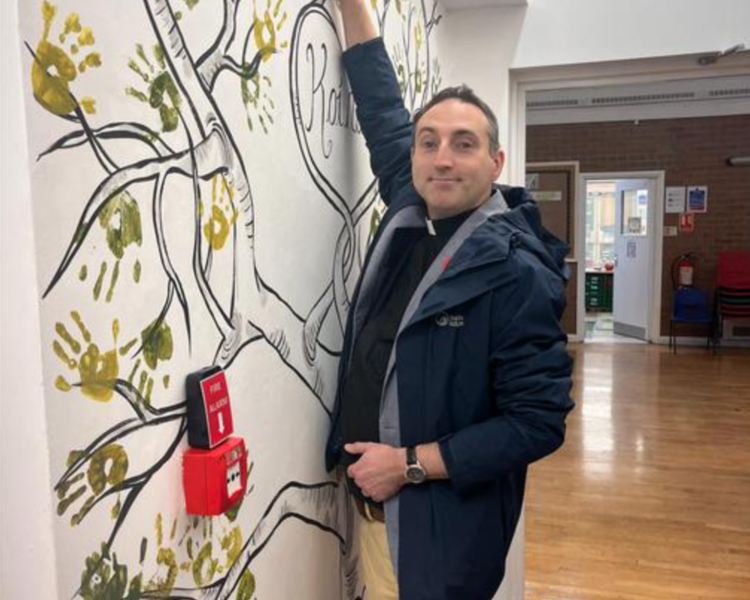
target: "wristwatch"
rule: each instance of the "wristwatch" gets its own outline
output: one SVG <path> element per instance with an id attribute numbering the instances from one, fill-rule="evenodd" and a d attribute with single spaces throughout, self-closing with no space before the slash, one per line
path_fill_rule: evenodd
<path id="1" fill-rule="evenodd" d="M 412 484 L 420 484 L 424 482 L 428 476 L 426 471 L 419 461 L 417 456 L 416 447 L 411 446 L 406 448 L 406 466 L 405 473 L 407 481 Z"/>

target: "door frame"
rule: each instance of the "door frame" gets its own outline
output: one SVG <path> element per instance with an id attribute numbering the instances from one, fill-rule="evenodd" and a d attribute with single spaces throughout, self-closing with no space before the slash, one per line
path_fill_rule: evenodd
<path id="1" fill-rule="evenodd" d="M 646 341 L 650 343 L 660 343 L 661 339 L 662 272 L 663 254 L 664 203 L 665 187 L 665 171 L 640 171 L 594 172 L 580 173 L 579 178 L 576 205 L 577 230 L 583 232 L 582 237 L 576 238 L 576 251 L 579 258 L 578 265 L 577 333 L 583 334 L 585 330 L 585 220 L 586 185 L 588 181 L 632 179 L 649 179 L 655 181 L 654 197 L 649 204 L 648 235 L 652 237 L 652 259 L 649 265 L 650 292 L 648 302 L 646 328 Z"/>
<path id="2" fill-rule="evenodd" d="M 575 244 L 571 246 L 569 255 L 565 257 L 565 263 L 570 270 L 576 272 L 577 279 L 576 294 L 580 294 L 580 270 L 581 258 L 579 242 L 581 235 L 585 235 L 585 231 L 580 228 L 578 212 L 580 208 L 579 203 L 581 176 L 579 161 L 553 161 L 551 162 L 530 162 L 525 165 L 526 171 L 537 169 L 541 170 L 558 168 L 567 170 L 571 172 L 572 196 L 569 200 L 573 202 L 572 208 L 573 218 L 571 223 Z M 580 298 L 577 298 L 576 307 L 576 317 L 575 332 L 568 336 L 570 342 L 582 342 L 585 333 L 580 324 Z M 535 194 L 530 192 L 532 196 Z"/>

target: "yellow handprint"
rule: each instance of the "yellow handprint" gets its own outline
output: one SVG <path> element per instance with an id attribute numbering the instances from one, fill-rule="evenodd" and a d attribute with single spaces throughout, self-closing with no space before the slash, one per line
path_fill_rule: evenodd
<path id="1" fill-rule="evenodd" d="M 283 0 L 277 0 L 274 6 L 271 0 L 267 0 L 265 9 L 260 16 L 258 10 L 258 4 L 263 0 L 255 0 L 253 4 L 253 33 L 256 50 L 262 62 L 268 61 L 278 50 L 287 48 L 289 44 L 288 40 L 280 41 L 281 31 L 288 17 L 287 11 L 282 11 Z M 261 76 L 257 68 L 254 73 L 245 75 L 241 79 L 241 97 L 246 108 L 248 128 L 253 131 L 254 127 L 254 117 L 256 117 L 264 132 L 268 134 L 269 126 L 275 122 L 270 111 L 276 108 L 267 88 L 272 87 L 271 79 L 267 76 Z"/>
<path id="2" fill-rule="evenodd" d="M 71 317 L 77 327 L 85 345 L 85 350 L 77 337 L 72 334 L 63 323 L 58 322 L 55 327 L 58 338 L 53 343 L 53 350 L 60 360 L 71 370 L 77 370 L 80 377 L 79 385 L 84 395 L 92 399 L 102 402 L 107 402 L 112 399 L 114 392 L 114 385 L 119 373 L 118 353 L 116 347 L 110 350 L 102 352 L 97 344 L 93 343 L 91 334 L 83 322 L 80 315 L 77 311 L 71 311 Z M 56 378 L 55 384 L 58 389 L 65 392 L 69 391 L 73 386 L 61 375 Z M 112 329 L 115 346 L 119 332 L 119 321 L 113 320 Z"/>
<path id="3" fill-rule="evenodd" d="M 61 374 L 56 378 L 55 385 L 60 391 L 68 392 L 75 386 L 80 388 L 85 396 L 101 402 L 108 402 L 113 398 L 116 382 L 120 373 L 120 358 L 126 355 L 140 339 L 133 338 L 119 348 L 117 347 L 120 325 L 118 320 L 114 320 L 112 325 L 113 341 L 112 349 L 104 351 L 93 341 L 90 333 L 77 310 L 70 313 L 78 332 L 74 335 L 64 323 L 58 322 L 55 327 L 57 338 L 53 343 L 53 350 L 60 360 L 72 371 L 77 371 L 80 378 L 79 383 L 71 384 Z M 155 321 L 143 329 L 140 336 L 142 348 L 142 356 L 137 359 L 128 378 L 128 382 L 135 386 L 134 380 L 139 374 L 138 391 L 144 402 L 150 403 L 154 385 L 154 375 L 159 363 L 171 359 L 173 352 L 173 341 L 171 329 L 165 321 Z M 163 384 L 166 389 L 169 385 L 169 375 L 163 375 Z"/>
<path id="4" fill-rule="evenodd" d="M 81 52 L 81 48 L 94 46 L 95 40 L 93 32 L 89 27 L 82 27 L 78 13 L 70 13 L 65 19 L 62 32 L 58 36 L 59 46 L 49 41 L 52 24 L 57 14 L 57 6 L 45 0 L 42 4 L 42 15 L 44 22 L 43 36 L 36 48 L 31 77 L 34 97 L 46 110 L 58 115 L 68 115 L 77 108 L 77 103 L 70 90 L 70 85 L 76 78 L 79 73 L 83 73 L 89 68 L 97 68 L 101 66 L 101 55 L 97 52 L 91 51 L 76 63 L 72 57 Z M 84 111 L 90 114 L 95 113 L 95 100 L 89 96 L 80 99 L 80 104 Z M 69 36 L 75 36 L 73 41 L 65 48 Z"/>
<path id="5" fill-rule="evenodd" d="M 234 192 L 232 186 L 228 184 L 225 177 L 221 175 L 213 177 L 212 186 L 212 197 L 210 213 L 202 228 L 204 237 L 213 250 L 221 250 L 225 245 L 232 228 L 236 222 L 238 216 L 238 212 L 233 203 Z M 203 212 L 203 205 L 200 210 Z"/>
<path id="6" fill-rule="evenodd" d="M 277 45 L 277 33 L 279 33 L 288 17 L 286 12 L 281 13 L 281 7 L 283 0 L 278 0 L 275 6 L 271 10 L 272 0 L 267 0 L 267 7 L 262 17 L 258 16 L 256 1 L 253 6 L 254 15 L 253 32 L 257 50 L 261 55 L 263 61 L 267 61 L 279 48 L 287 48 L 288 42 L 283 42 Z"/>

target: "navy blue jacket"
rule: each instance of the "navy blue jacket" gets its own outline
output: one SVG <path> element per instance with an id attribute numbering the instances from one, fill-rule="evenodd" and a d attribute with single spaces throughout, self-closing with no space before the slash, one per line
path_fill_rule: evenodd
<path id="1" fill-rule="evenodd" d="M 438 442 L 450 479 L 405 487 L 385 505 L 389 545 L 399 583 L 401 600 L 486 600 L 492 597 L 503 579 L 506 556 L 521 512 L 527 466 L 557 449 L 564 440 L 565 416 L 573 405 L 569 395 L 572 363 L 565 349 L 567 340 L 558 322 L 564 308 L 567 271 L 563 260 L 568 249 L 541 227 L 537 206 L 522 188 L 497 187 L 492 199 L 474 213 L 451 239 L 417 290 L 398 332 L 383 393 L 380 428 L 382 442 L 403 446 Z M 348 371 L 351 348 L 384 277 L 381 266 L 394 230 L 399 227 L 423 226 L 427 208 L 412 184 L 410 157 L 413 124 L 402 101 L 394 71 L 380 38 L 346 51 L 344 60 L 382 197 L 388 207 L 370 249 L 349 312 L 339 373 L 339 393 Z M 328 469 L 337 465 L 342 445 L 337 421 L 339 397 L 326 453 Z"/>

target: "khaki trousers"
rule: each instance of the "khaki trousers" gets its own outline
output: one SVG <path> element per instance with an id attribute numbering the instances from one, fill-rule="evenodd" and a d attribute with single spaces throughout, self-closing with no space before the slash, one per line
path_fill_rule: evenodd
<path id="1" fill-rule="evenodd" d="M 366 589 L 364 597 L 368 600 L 399 600 L 398 585 L 391 562 L 386 533 L 385 524 L 369 520 L 358 514 L 358 523 L 361 576 Z"/>

